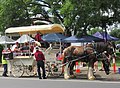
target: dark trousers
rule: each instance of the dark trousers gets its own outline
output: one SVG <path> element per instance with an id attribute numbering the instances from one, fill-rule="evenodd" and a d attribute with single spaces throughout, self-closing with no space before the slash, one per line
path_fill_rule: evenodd
<path id="1" fill-rule="evenodd" d="M 3 64 L 4 72 L 3 71 L 3 76 L 6 76 L 7 74 L 7 64 Z"/>
<path id="2" fill-rule="evenodd" d="M 45 71 L 45 65 L 43 61 L 37 61 L 37 70 L 39 78 L 40 80 L 43 76 L 43 80 L 44 79 L 46 78 Z M 42 77 L 41 76 L 41 72 L 40 68 L 42 68 Z"/>

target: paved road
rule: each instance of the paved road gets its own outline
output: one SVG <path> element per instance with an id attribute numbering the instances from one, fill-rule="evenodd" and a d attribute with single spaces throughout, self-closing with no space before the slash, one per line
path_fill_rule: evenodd
<path id="1" fill-rule="evenodd" d="M 120 82 L 116 81 L 118 82 L 114 81 L 115 82 L 111 81 L 107 81 L 91 80 L 80 80 L 72 79 L 68 80 L 60 79 L 41 79 L 41 80 L 34 78 L 30 79 L 26 78 L 14 78 L 8 77 L 10 78 L 1 77 L 0 80 L 0 86 L 6 88 L 75 88 L 73 87 L 78 88 L 120 88 Z"/>
<path id="2" fill-rule="evenodd" d="M 113 72 L 112 68 L 110 68 L 111 70 L 110 74 L 108 75 L 106 75 L 104 71 L 98 71 L 95 73 L 96 79 L 95 80 L 99 80 L 99 81 L 120 81 L 120 74 L 118 73 L 118 70 L 116 71 L 116 73 Z M 76 78 L 74 80 L 81 80 L 82 79 L 82 80 L 87 80 L 87 68 L 86 67 L 83 67 L 79 69 L 81 70 L 81 73 L 77 74 Z M 26 76 L 26 73 L 25 76 L 22 77 L 21 78 L 33 79 L 34 78 L 34 79 L 38 79 L 37 77 L 29 77 L 29 76 Z M 64 80 L 63 76 L 60 77 L 58 78 L 54 78 L 54 77 L 48 77 L 48 79 L 61 79 L 61 80 Z M 2 67 L 0 67 L 0 76 L 2 76 L 2 71 L 3 71 Z M 117 68 L 117 69 L 119 69 Z M 9 78 L 9 77 L 8 78 Z"/>

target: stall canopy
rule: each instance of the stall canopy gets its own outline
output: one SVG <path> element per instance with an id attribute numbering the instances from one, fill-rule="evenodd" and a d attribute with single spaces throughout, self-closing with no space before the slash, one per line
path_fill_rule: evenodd
<path id="1" fill-rule="evenodd" d="M 62 34 L 58 33 L 49 33 L 51 34 L 47 34 L 42 36 L 42 40 L 49 42 L 59 42 L 66 38 L 68 38 Z"/>
<path id="2" fill-rule="evenodd" d="M 70 36 L 70 37 L 63 39 L 62 42 L 66 42 L 73 43 L 79 42 L 79 38 L 75 36 Z"/>
<path id="3" fill-rule="evenodd" d="M 96 42 L 100 42 L 104 40 L 99 38 L 98 38 L 91 35 L 88 35 L 80 37 L 72 36 L 64 39 L 63 42 L 69 42 L 73 43 L 78 42 L 94 42 L 92 41 Z"/>
<path id="4" fill-rule="evenodd" d="M 110 35 L 107 33 L 107 36 L 105 32 L 95 32 L 97 33 L 93 34 L 93 36 L 106 40 L 107 38 L 107 41 L 118 41 L 120 39 L 115 37 L 114 37 Z"/>
<path id="5" fill-rule="evenodd" d="M 26 35 L 23 35 L 17 40 L 14 42 L 23 43 L 27 42 L 36 41 L 34 39 L 29 36 L 25 34 Z"/>
<path id="6" fill-rule="evenodd" d="M 0 39 L 0 44 L 10 44 L 14 43 L 14 40 L 6 36 L 1 36 Z"/>
<path id="7" fill-rule="evenodd" d="M 94 42 L 92 41 L 96 42 L 100 42 L 105 41 L 103 39 L 90 35 L 85 35 L 87 36 L 82 36 L 79 40 L 82 42 Z"/>
<path id="8" fill-rule="evenodd" d="M 16 27 L 12 27 L 5 30 L 5 33 L 13 33 L 26 34 L 33 34 L 37 32 L 37 31 L 43 34 L 50 33 L 60 33 L 64 32 L 64 29 L 61 25 L 57 24 L 50 24 L 48 25 L 38 25 L 30 26 Z"/>

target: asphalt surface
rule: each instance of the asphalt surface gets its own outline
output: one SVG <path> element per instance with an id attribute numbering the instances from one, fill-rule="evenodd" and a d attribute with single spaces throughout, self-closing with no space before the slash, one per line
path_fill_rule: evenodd
<path id="1" fill-rule="evenodd" d="M 95 76 L 96 78 L 95 80 L 100 80 L 100 81 L 120 81 L 120 74 L 118 70 L 119 67 L 116 67 L 116 72 L 113 71 L 113 67 L 110 68 L 110 74 L 109 75 L 106 75 L 104 71 L 100 71 L 99 70 L 94 73 Z M 87 67 L 82 67 L 80 68 L 80 73 L 78 73 L 76 74 L 76 78 L 73 78 L 77 80 L 81 79 L 80 80 L 89 80 L 87 79 Z M 63 75 L 61 77 L 57 77 L 57 78 L 54 77 L 52 76 L 48 77 L 48 79 L 60 79 L 63 80 L 64 78 Z M 21 78 L 27 78 L 30 79 L 30 78 L 35 78 L 35 79 L 38 78 L 37 76 L 31 77 L 26 75 L 26 74 L 21 77 Z M 2 77 L 3 67 L 2 66 L 0 67 L 0 75 Z M 9 74 L 7 75 L 10 76 Z M 99 68 L 100 69 L 100 68 Z M 9 73 L 9 72 L 8 73 Z M 9 78 L 9 77 L 8 77 Z M 14 77 L 13 78 L 14 78 Z"/>
<path id="2" fill-rule="evenodd" d="M 99 81 L 95 80 L 81 80 L 71 79 L 67 80 L 61 79 L 39 79 L 41 80 L 37 79 L 23 78 L 18 78 L 6 77 L 6 78 L 4 77 L 0 77 L 0 86 L 6 88 L 75 88 L 73 87 L 78 88 L 120 88 L 120 83 L 119 81 L 115 82 L 117 81 L 100 81 L 98 80 Z"/>

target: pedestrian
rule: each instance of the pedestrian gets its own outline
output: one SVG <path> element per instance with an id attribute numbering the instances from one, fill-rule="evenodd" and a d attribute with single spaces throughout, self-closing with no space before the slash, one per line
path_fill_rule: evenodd
<path id="1" fill-rule="evenodd" d="M 7 59 L 9 59 L 9 53 L 11 53 L 11 49 L 9 47 L 7 50 L 3 50 L 2 53 L 2 63 L 4 70 L 2 76 L 7 77 L 8 77 L 7 72 L 8 74 L 8 64 L 7 66 L 8 62 L 7 64 Z"/>
<path id="2" fill-rule="evenodd" d="M 36 47 L 36 52 L 34 53 L 35 59 L 37 62 L 37 70 L 39 78 L 40 79 L 42 79 L 43 76 L 43 79 L 46 79 L 45 68 L 45 58 L 43 53 L 41 53 L 43 52 L 39 50 L 39 47 Z M 42 68 L 42 73 L 43 73 L 41 78 L 41 73 L 40 68 Z"/>

